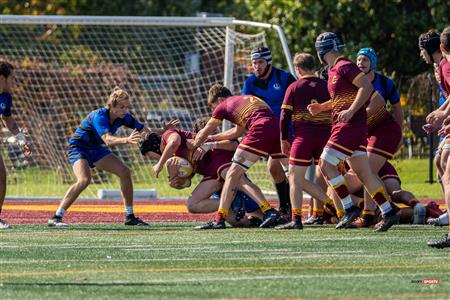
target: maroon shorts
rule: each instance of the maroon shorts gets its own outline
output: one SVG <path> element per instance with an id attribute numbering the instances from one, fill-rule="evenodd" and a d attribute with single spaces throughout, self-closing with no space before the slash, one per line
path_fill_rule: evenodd
<path id="1" fill-rule="evenodd" d="M 378 177 L 379 176 L 381 180 L 389 179 L 390 178 L 398 180 L 401 185 L 401 181 L 399 176 L 394 167 L 388 162 L 387 160 L 378 173 Z"/>
<path id="2" fill-rule="evenodd" d="M 331 131 L 331 135 L 325 147 L 331 148 L 345 155 L 350 156 L 357 150 L 364 151 L 367 144 L 367 124 L 363 124 L 345 123 L 338 122 L 333 124 Z"/>
<path id="3" fill-rule="evenodd" d="M 234 152 L 226 150 L 219 149 L 215 149 L 208 152 L 197 164 L 195 168 L 195 172 L 199 174 L 204 176 L 204 180 L 213 179 L 221 181 L 220 173 L 226 168 L 230 166 Z"/>
<path id="4" fill-rule="evenodd" d="M 401 129 L 397 122 L 393 119 L 388 119 L 387 121 L 382 123 L 378 125 L 374 128 L 369 131 L 367 142 L 367 152 L 374 153 L 382 156 L 387 159 L 391 159 L 396 152 L 397 152 L 402 135 Z"/>
<path id="5" fill-rule="evenodd" d="M 301 128 L 295 135 L 291 148 L 289 160 L 289 164 L 293 165 L 302 166 L 307 166 L 311 165 L 312 159 L 314 157 L 314 163 L 317 164 L 319 160 L 324 147 L 327 143 L 330 136 L 330 126 L 311 126 Z"/>
<path id="6" fill-rule="evenodd" d="M 281 152 L 279 123 L 275 117 L 268 117 L 266 118 L 262 118 L 252 123 L 248 130 L 246 135 L 239 145 L 238 148 L 257 155 L 262 156 L 266 156 L 270 155 L 273 159 L 286 158 Z"/>

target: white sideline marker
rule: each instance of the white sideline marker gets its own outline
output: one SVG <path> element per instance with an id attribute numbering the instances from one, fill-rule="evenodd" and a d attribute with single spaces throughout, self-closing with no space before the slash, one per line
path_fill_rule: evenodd
<path id="1" fill-rule="evenodd" d="M 98 199 L 103 200 L 121 200 L 122 196 L 120 190 L 112 189 L 100 189 L 97 191 L 97 195 Z M 155 189 L 136 189 L 133 194 L 133 198 L 136 200 L 146 200 L 153 199 L 157 198 L 157 190 Z"/>

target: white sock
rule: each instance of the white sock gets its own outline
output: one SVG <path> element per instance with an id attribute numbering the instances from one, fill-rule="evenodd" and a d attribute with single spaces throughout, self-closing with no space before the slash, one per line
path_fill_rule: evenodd
<path id="1" fill-rule="evenodd" d="M 344 210 L 346 210 L 352 207 L 353 206 L 353 202 L 350 195 L 346 196 L 345 198 L 341 199 L 342 204 L 344 208 Z"/>
<path id="2" fill-rule="evenodd" d="M 440 217 L 439 215 L 439 220 L 442 225 L 447 225 L 449 224 L 449 220 L 448 213 L 446 213 L 442 214 Z"/>
<path id="3" fill-rule="evenodd" d="M 64 215 L 66 211 L 64 208 L 58 208 L 55 214 L 57 217 L 62 218 Z"/>
<path id="4" fill-rule="evenodd" d="M 134 206 L 125 206 L 125 210 L 126 216 L 128 216 L 134 214 L 133 207 Z"/>
<path id="5" fill-rule="evenodd" d="M 385 201 L 384 203 L 379 206 L 380 209 L 382 213 L 382 215 L 384 215 L 392 210 L 392 207 L 389 201 Z"/>

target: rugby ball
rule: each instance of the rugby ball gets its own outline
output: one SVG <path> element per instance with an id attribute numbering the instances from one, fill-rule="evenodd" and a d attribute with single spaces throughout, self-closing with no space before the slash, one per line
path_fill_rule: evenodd
<path id="1" fill-rule="evenodd" d="M 178 177 L 182 178 L 186 178 L 190 176 L 193 172 L 193 168 L 189 161 L 181 157 L 175 156 L 170 159 L 171 160 L 175 159 L 180 167 L 179 168 L 178 173 Z M 166 162 L 166 166 L 167 168 L 167 164 Z"/>

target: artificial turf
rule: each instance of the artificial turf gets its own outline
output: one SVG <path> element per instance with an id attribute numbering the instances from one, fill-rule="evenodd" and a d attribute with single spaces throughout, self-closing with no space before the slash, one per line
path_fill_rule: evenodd
<path id="1" fill-rule="evenodd" d="M 273 229 L 231 229 L 212 231 L 197 231 L 192 229 L 195 223 L 153 223 L 149 228 L 133 228 L 117 225 L 74 225 L 67 229 L 49 228 L 42 225 L 18 225 L 11 229 L 0 231 L 0 299 L 357 299 L 450 299 L 450 249 L 437 250 L 426 247 L 426 240 L 441 236 L 446 229 L 427 226 L 396 226 L 386 233 L 374 233 L 371 229 L 347 230 L 336 230 L 331 226 L 308 227 L 301 231 L 280 231 Z M 439 280 L 438 284 L 425 284 L 418 282 L 426 279 Z"/>

